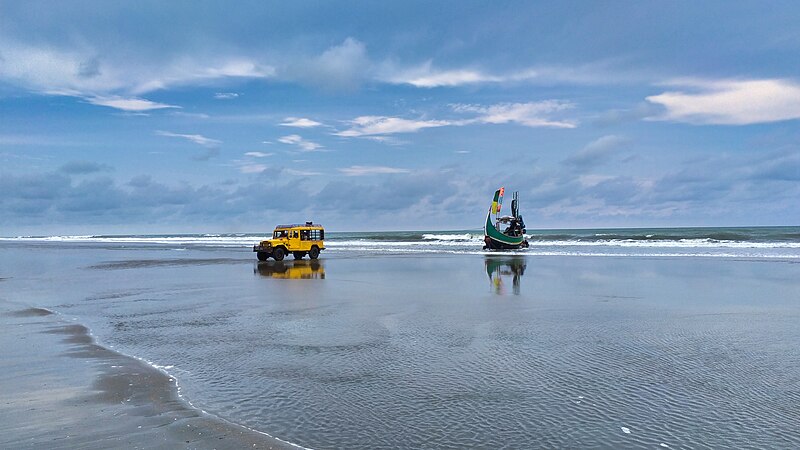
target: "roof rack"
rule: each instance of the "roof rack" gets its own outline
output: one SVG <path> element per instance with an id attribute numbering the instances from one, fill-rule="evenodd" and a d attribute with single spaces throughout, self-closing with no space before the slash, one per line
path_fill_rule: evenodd
<path id="1" fill-rule="evenodd" d="M 314 222 L 306 222 L 303 224 L 285 224 L 277 225 L 276 224 L 275 229 L 282 228 L 287 228 L 306 227 L 322 227 L 322 225 L 313 223 Z"/>

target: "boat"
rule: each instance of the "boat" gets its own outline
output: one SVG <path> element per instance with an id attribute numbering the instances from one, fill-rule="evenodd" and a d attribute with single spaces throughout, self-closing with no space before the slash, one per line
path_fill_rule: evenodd
<path id="1" fill-rule="evenodd" d="M 512 200 L 511 211 L 511 216 L 498 216 L 501 210 L 505 189 L 502 187 L 495 192 L 493 201 L 489 209 L 486 220 L 484 229 L 485 233 L 484 242 L 484 249 L 499 250 L 519 249 L 528 247 L 528 243 L 525 237 L 526 228 L 523 219 L 518 210 L 518 192 L 514 192 Z"/>

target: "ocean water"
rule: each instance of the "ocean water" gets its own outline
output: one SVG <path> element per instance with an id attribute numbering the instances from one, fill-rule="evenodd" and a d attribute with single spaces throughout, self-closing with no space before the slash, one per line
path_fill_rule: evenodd
<path id="1" fill-rule="evenodd" d="M 800 258 L 800 227 L 740 227 L 736 228 L 692 228 L 537 230 L 525 235 L 531 246 L 512 253 L 523 255 L 557 256 L 562 255 L 585 256 L 672 256 L 780 258 Z M 326 245 L 330 251 L 338 253 L 358 253 L 407 254 L 420 253 L 483 254 L 483 230 L 454 230 L 450 231 L 379 232 L 327 232 Z M 267 238 L 271 232 L 261 233 L 147 235 L 18 236 L 0 238 L 0 242 L 57 242 L 81 244 L 102 243 L 135 246 L 173 246 L 177 248 L 203 247 L 210 248 L 248 248 L 261 239 Z"/>
<path id="2" fill-rule="evenodd" d="M 183 399 L 197 409 L 308 448 L 800 448 L 800 258 L 800 227 L 775 228 L 539 231 L 530 233 L 531 248 L 513 252 L 483 252 L 481 231 L 362 233 L 331 233 L 319 261 L 258 262 L 249 248 L 261 235 L 91 236 L 12 237 L 0 241 L 0 300 L 54 311 L 60 317 L 89 327 L 99 344 L 163 370 L 176 379 Z"/>

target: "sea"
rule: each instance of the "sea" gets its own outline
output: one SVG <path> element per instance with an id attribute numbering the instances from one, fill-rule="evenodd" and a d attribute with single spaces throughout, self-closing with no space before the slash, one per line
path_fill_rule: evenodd
<path id="1" fill-rule="evenodd" d="M 537 256 L 597 256 L 636 257 L 649 256 L 672 257 L 767 258 L 800 258 L 800 227 L 686 227 L 680 228 L 560 229 L 531 231 L 526 237 L 530 247 L 504 253 Z M 490 254 L 483 247 L 483 230 L 453 230 L 444 231 L 327 232 L 325 243 L 329 251 L 337 253 L 358 253 L 405 254 L 424 253 L 455 254 Z M 133 246 L 150 246 L 182 248 L 246 248 L 258 241 L 269 237 L 272 232 L 254 233 L 119 235 L 64 235 L 0 237 L 0 241 L 13 242 L 58 242 L 78 244 L 111 244 Z"/>
<path id="2" fill-rule="evenodd" d="M 739 227 L 731 228 L 528 230 L 529 248 L 512 251 L 484 251 L 482 230 L 352 232 L 326 231 L 325 249 L 318 260 L 257 261 L 251 246 L 272 233 L 12 236 L 0 239 L 0 311 L 51 311 L 37 320 L 83 325 L 97 345 L 168 374 L 185 406 L 302 448 L 800 448 L 800 227 Z M 4 430 L 0 443 L 27 443 L 28 448 L 47 447 L 50 441 L 34 442 L 24 431 Z M 192 441 L 192 447 L 214 448 L 217 442 Z M 6 379 L 14 379 L 12 366 L 5 366 Z M 136 445 L 135 432 L 125 440 Z"/>

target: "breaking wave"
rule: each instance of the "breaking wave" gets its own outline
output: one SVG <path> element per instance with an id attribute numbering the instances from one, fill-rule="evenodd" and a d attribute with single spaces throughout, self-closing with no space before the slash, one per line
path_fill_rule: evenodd
<path id="1" fill-rule="evenodd" d="M 752 227 L 744 228 L 595 229 L 577 230 L 530 230 L 526 237 L 530 245 L 528 249 L 520 249 L 517 253 L 532 255 L 641 256 L 687 256 L 800 258 L 800 227 Z M 449 231 L 365 232 L 328 232 L 325 241 L 328 252 L 403 253 L 483 253 L 483 230 L 453 230 Z M 255 243 L 268 237 L 271 233 L 206 233 L 202 234 L 22 236 L 0 239 L 9 242 L 103 245 L 126 247 L 136 246 L 163 247 L 178 250 L 194 248 L 249 248 Z"/>

